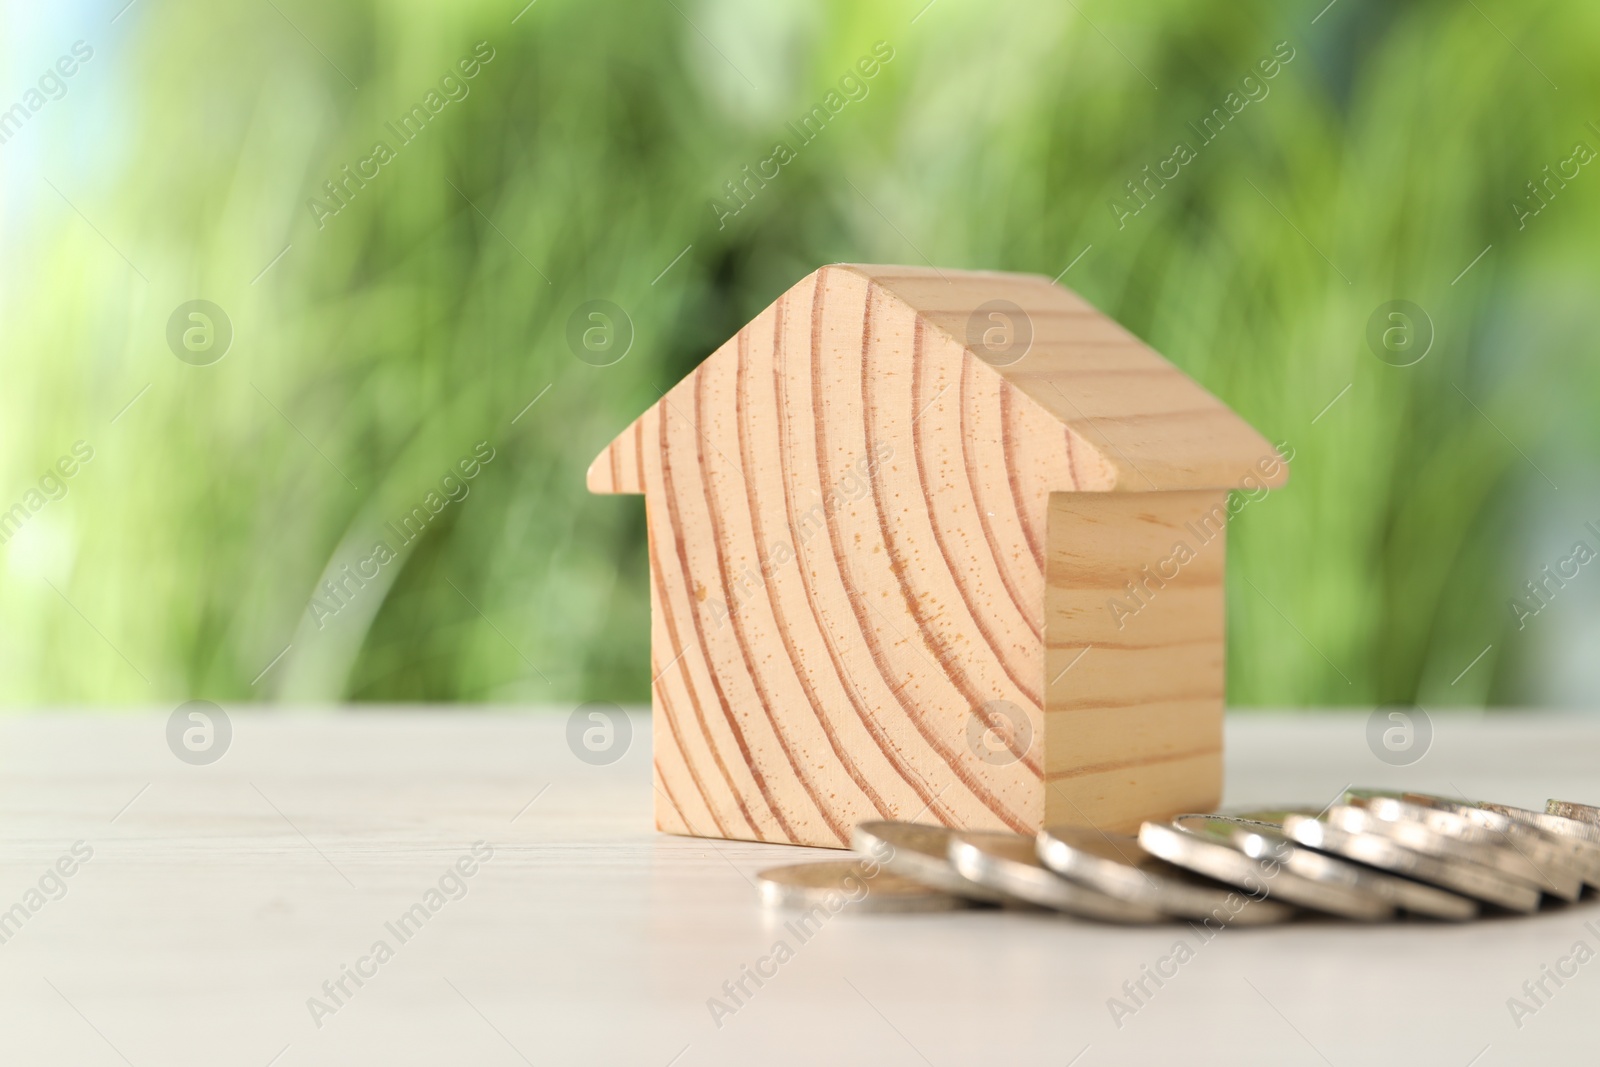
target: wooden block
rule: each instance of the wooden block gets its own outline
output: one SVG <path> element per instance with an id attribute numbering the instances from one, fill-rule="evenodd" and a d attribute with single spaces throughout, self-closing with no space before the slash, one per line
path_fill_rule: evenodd
<path id="1" fill-rule="evenodd" d="M 1142 493 L 1053 493 L 1049 505 L 1049 561 L 1046 592 L 1047 644 L 1047 818 L 1052 822 L 1136 828 L 1139 820 L 1175 812 L 1211 810 L 1220 799 L 1224 678 L 1224 587 L 1226 493 L 1215 489 Z"/>
<path id="2" fill-rule="evenodd" d="M 1214 792 L 1220 760 L 1221 538 L 1137 612 L 1126 642 L 1107 631 L 1105 597 L 1162 560 L 1174 524 L 1202 519 L 1231 486 L 1278 483 L 1286 473 L 1270 445 L 1210 395 L 1077 296 L 1035 276 L 835 265 L 801 280 L 621 433 L 588 470 L 591 491 L 645 494 L 649 537 L 657 827 L 694 835 L 844 847 L 856 822 L 876 818 L 934 820 L 956 828 L 1032 831 L 1070 806 L 1115 823 Z M 993 300 L 1015 308 L 1037 345 L 1013 363 L 984 358 L 969 336 Z M 1064 657 L 1102 641 L 1063 675 Z"/>

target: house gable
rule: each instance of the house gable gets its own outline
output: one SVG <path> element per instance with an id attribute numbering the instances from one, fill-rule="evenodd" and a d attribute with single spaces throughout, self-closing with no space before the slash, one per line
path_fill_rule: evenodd
<path id="1" fill-rule="evenodd" d="M 780 300 L 792 306 L 800 294 L 844 285 L 851 276 L 863 279 L 916 314 L 926 347 L 955 347 L 970 359 L 974 376 L 996 375 L 1013 388 L 1011 407 L 1036 406 L 1067 429 L 1079 470 L 1053 473 L 1054 490 L 1153 491 L 1262 485 L 1275 488 L 1288 478 L 1275 449 L 1257 431 L 1179 369 L 1077 295 L 1039 275 L 871 265 L 842 264 L 824 268 L 798 283 Z M 1032 342 L 1015 362 L 987 358 L 979 339 L 989 320 L 983 310 L 1002 305 L 1018 308 Z M 596 493 L 642 493 L 623 458 L 635 444 L 636 421 L 594 460 L 586 476 L 589 490 Z M 860 325 L 844 303 L 824 301 L 820 335 L 825 353 L 858 358 Z M 670 389 L 658 405 L 681 405 L 689 379 Z M 707 359 L 726 359 L 753 322 Z M 1022 463 L 1037 457 L 1019 453 Z"/>

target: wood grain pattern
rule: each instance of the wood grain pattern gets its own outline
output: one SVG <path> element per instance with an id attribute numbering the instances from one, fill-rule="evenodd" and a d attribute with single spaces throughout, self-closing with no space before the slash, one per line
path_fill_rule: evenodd
<path id="1" fill-rule="evenodd" d="M 1124 822 L 1129 813 L 1214 793 L 1220 767 L 1221 555 L 1191 567 L 1139 616 L 1138 647 L 1120 648 L 1086 604 L 1154 541 L 1087 536 L 1079 500 L 1141 500 L 1144 511 L 1095 512 L 1094 523 L 1171 525 L 1250 475 L 1271 484 L 1255 467 L 1272 448 L 1210 395 L 1068 291 L 1031 276 L 841 266 L 819 269 L 765 310 L 613 441 L 588 470 L 590 490 L 646 495 L 650 550 L 657 827 L 675 833 L 843 847 L 855 822 L 875 818 L 936 820 L 955 827 L 1029 830 L 1077 805 L 1086 817 Z M 1033 329 L 1033 348 L 1009 367 L 985 363 L 964 340 L 974 309 L 996 298 L 1021 306 Z M 1057 661 L 1099 638 L 1108 646 L 1063 675 Z"/>
<path id="2" fill-rule="evenodd" d="M 1220 798 L 1224 685 L 1224 598 L 1225 526 L 1213 513 L 1226 515 L 1227 493 L 1213 489 L 1154 493 L 1055 493 L 1050 496 L 1046 618 L 1047 820 L 1132 830 L 1144 819 L 1183 810 L 1212 811 Z"/>

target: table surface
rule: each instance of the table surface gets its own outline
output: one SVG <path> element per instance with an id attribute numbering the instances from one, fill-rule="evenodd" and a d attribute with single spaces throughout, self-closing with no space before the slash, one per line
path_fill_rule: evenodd
<path id="1" fill-rule="evenodd" d="M 167 715 L 52 714 L 0 720 L 0 937 L 0 1063 L 93 1065 L 524 1064 L 983 1063 L 1471 1064 L 1592 1062 L 1600 986 L 1600 910 L 1589 901 L 1527 918 L 1497 918 L 1467 925 L 1306 923 L 1225 931 L 1205 943 L 1187 926 L 1120 928 L 1023 913 L 970 912 L 916 916 L 838 914 L 803 941 L 757 904 L 754 871 L 830 852 L 663 836 L 652 831 L 648 718 L 636 716 L 630 750 L 608 767 L 582 763 L 566 745 L 567 712 L 397 710 L 234 714 L 227 754 L 207 767 L 184 764 L 166 747 Z M 1228 804 L 1324 803 L 1349 784 L 1400 785 L 1540 806 L 1545 798 L 1600 799 L 1600 718 L 1435 715 L 1431 750 L 1411 768 L 1387 767 L 1366 748 L 1366 715 L 1233 714 L 1228 721 Z M 1132 1012 L 1114 1017 L 1108 1002 L 1184 939 L 1190 957 Z M 773 976 L 735 1000 L 724 990 L 784 940 L 791 950 Z M 1533 990 L 1545 966 L 1577 974 Z M 427 920 L 395 925 L 417 903 Z M 1533 1009 L 1512 1016 L 1510 997 Z"/>

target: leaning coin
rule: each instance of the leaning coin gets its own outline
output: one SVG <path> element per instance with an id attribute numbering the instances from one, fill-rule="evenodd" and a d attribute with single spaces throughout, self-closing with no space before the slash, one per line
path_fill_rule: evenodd
<path id="1" fill-rule="evenodd" d="M 1285 921 L 1295 914 L 1294 908 L 1268 900 L 1249 901 L 1250 907 L 1236 906 L 1242 898 L 1235 888 L 1197 875 L 1145 852 L 1134 837 L 1078 827 L 1052 827 L 1041 830 L 1035 842 L 1039 859 L 1056 874 L 1121 900 L 1151 907 L 1174 916 L 1200 919 L 1213 918 L 1243 925 L 1266 924 Z"/>
<path id="2" fill-rule="evenodd" d="M 954 832 L 945 827 L 898 821 L 868 821 L 857 825 L 852 834 L 852 847 L 858 854 L 881 863 L 888 871 L 935 889 L 976 901 L 1002 903 L 1008 900 L 1004 895 L 965 878 L 953 866 L 948 857 L 949 841 Z"/>
<path id="3" fill-rule="evenodd" d="M 1537 910 L 1541 893 L 1536 887 L 1480 864 L 1441 858 L 1411 849 L 1385 830 L 1380 820 L 1361 808 L 1333 805 L 1320 820 L 1310 820 L 1319 826 L 1313 830 L 1294 820 L 1286 821 L 1286 828 L 1298 841 L 1401 876 L 1428 883 L 1514 911 L 1529 912 Z"/>
<path id="4" fill-rule="evenodd" d="M 1284 861 L 1290 871 L 1310 876 L 1317 864 L 1331 862 L 1350 869 L 1341 873 L 1355 881 L 1364 889 L 1384 898 L 1396 907 L 1418 916 L 1443 920 L 1462 921 L 1476 917 L 1479 909 L 1475 901 L 1435 887 L 1364 866 L 1346 863 L 1340 858 L 1312 850 L 1317 847 L 1315 841 L 1288 833 L 1287 825 L 1292 821 L 1316 820 L 1320 813 L 1306 809 L 1298 811 L 1282 811 L 1242 816 L 1242 821 L 1269 821 L 1277 824 L 1279 833 L 1309 847 L 1292 851 Z M 1258 855 L 1272 848 L 1272 837 L 1251 824 L 1236 830 L 1235 843 L 1249 855 Z"/>
<path id="5" fill-rule="evenodd" d="M 1580 873 L 1558 846 L 1536 833 L 1527 834 L 1521 841 L 1512 841 L 1504 832 L 1494 832 L 1443 806 L 1387 795 L 1374 791 L 1358 791 L 1346 795 L 1350 805 L 1364 809 L 1377 819 L 1376 827 L 1410 849 L 1440 858 L 1482 864 L 1525 882 L 1562 899 L 1575 902 L 1581 894 L 1583 883 Z"/>
<path id="6" fill-rule="evenodd" d="M 1578 818 L 1568 817 L 1558 813 L 1542 812 L 1497 803 L 1479 802 L 1479 806 L 1487 810 L 1499 813 L 1529 824 L 1556 835 L 1600 843 L 1600 825 Z"/>
<path id="7" fill-rule="evenodd" d="M 771 868 L 757 873 L 762 900 L 768 907 L 807 910 L 821 907 L 832 913 L 848 910 L 859 912 L 924 912 L 949 910 L 965 906 L 960 899 L 883 870 L 877 865 L 851 861 L 826 861 Z"/>
<path id="8" fill-rule="evenodd" d="M 1122 923 L 1161 922 L 1169 917 L 1158 909 L 1121 900 L 1067 880 L 1042 865 L 1038 858 L 1034 840 L 1028 836 L 990 832 L 965 832 L 952 835 L 948 855 L 957 871 L 967 878 L 1019 900 L 1083 918 Z"/>
<path id="9" fill-rule="evenodd" d="M 1302 845 L 1319 850 L 1317 854 L 1335 853 L 1327 859 L 1354 859 L 1361 864 L 1348 864 L 1356 870 L 1364 886 L 1406 912 L 1426 918 L 1461 921 L 1478 916 L 1478 901 L 1421 882 L 1399 877 L 1396 865 L 1371 864 L 1360 856 L 1360 848 L 1336 848 L 1347 835 L 1319 821 L 1314 814 L 1288 814 L 1283 821 L 1283 834 Z M 1404 850 L 1385 838 L 1375 838 L 1380 849 Z M 1423 865 L 1432 862 L 1427 856 L 1415 856 Z"/>
<path id="10" fill-rule="evenodd" d="M 1395 908 L 1387 899 L 1359 885 L 1351 865 L 1306 850 L 1277 834 L 1268 855 L 1249 855 L 1240 849 L 1238 831 L 1245 827 L 1243 821 L 1201 814 L 1181 815 L 1167 823 L 1145 822 L 1140 828 L 1139 842 L 1147 851 L 1171 863 L 1247 890 L 1249 901 L 1268 897 L 1335 915 L 1358 920 L 1383 920 L 1393 916 Z M 1250 823 L 1247 829 L 1258 832 L 1265 844 L 1273 828 L 1261 823 Z M 1298 861 L 1301 869 L 1291 870 L 1286 860 L 1297 851 L 1309 854 Z"/>
<path id="11" fill-rule="evenodd" d="M 1600 887 L 1600 825 L 1591 831 L 1587 824 L 1600 820 L 1600 809 L 1587 809 L 1596 813 L 1596 820 L 1587 819 L 1580 811 L 1588 806 L 1550 802 L 1567 808 L 1569 812 L 1555 811 L 1540 812 L 1528 810 L 1525 814 L 1539 818 L 1534 821 L 1507 814 L 1503 805 L 1408 793 L 1404 797 L 1409 800 L 1420 799 L 1456 812 L 1485 827 L 1499 830 L 1520 841 L 1528 834 L 1534 834 L 1566 851 L 1570 863 L 1589 884 Z"/>
<path id="12" fill-rule="evenodd" d="M 1483 810 L 1501 815 L 1533 827 L 1550 836 L 1573 843 L 1590 855 L 1600 849 L 1600 823 L 1592 822 L 1583 815 L 1584 809 L 1595 810 L 1586 805 L 1578 805 L 1565 802 L 1549 801 L 1545 812 L 1490 802 L 1477 802 L 1477 806 Z M 1551 806 L 1564 807 L 1572 811 L 1571 815 L 1549 810 Z M 1586 875 L 1585 881 L 1600 888 L 1600 881 L 1590 881 Z"/>
<path id="13" fill-rule="evenodd" d="M 1584 883 L 1600 888 L 1600 843 L 1573 836 L 1564 836 L 1512 817 L 1473 801 L 1422 793 L 1363 789 L 1347 791 L 1346 798 L 1383 796 L 1447 812 L 1472 824 L 1473 828 L 1464 834 L 1469 840 L 1509 846 L 1529 862 L 1544 869 L 1567 867 Z M 1455 832 L 1446 824 L 1437 824 L 1434 828 L 1449 832 Z"/>
<path id="14" fill-rule="evenodd" d="M 1546 813 L 1552 815 L 1569 819 L 1589 824 L 1600 825 L 1600 807 L 1574 802 L 1551 799 L 1547 801 Z"/>

